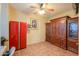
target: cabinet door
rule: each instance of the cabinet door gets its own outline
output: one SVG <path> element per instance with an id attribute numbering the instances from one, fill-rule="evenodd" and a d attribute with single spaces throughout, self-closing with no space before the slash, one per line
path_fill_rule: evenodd
<path id="1" fill-rule="evenodd" d="M 67 46 L 68 50 L 70 50 L 74 52 L 78 53 L 78 43 L 77 45 L 78 41 L 78 19 L 77 18 L 73 18 L 69 20 L 68 21 L 68 35 Z"/>
<path id="2" fill-rule="evenodd" d="M 9 26 L 9 46 L 10 48 L 14 46 L 15 48 L 16 46 L 16 50 L 19 49 L 18 44 L 18 22 L 12 21 L 10 21 Z"/>
<path id="3" fill-rule="evenodd" d="M 20 22 L 20 49 L 26 48 L 27 44 L 26 42 L 27 40 L 27 27 L 26 23 Z"/>
<path id="4" fill-rule="evenodd" d="M 51 40 L 49 38 L 49 25 L 50 24 L 46 23 L 46 41 L 47 41 Z"/>
<path id="5" fill-rule="evenodd" d="M 53 21 L 52 24 L 52 30 L 51 39 L 53 44 L 55 44 L 56 33 L 54 32 L 56 31 L 55 28 L 56 28 L 55 25 L 55 21 Z"/>
<path id="6" fill-rule="evenodd" d="M 62 19 L 64 18 L 60 18 L 60 19 L 55 20 L 54 24 L 55 23 L 54 31 L 52 28 L 53 32 L 52 34 L 55 33 L 53 36 L 55 37 L 53 37 L 54 39 L 53 40 L 55 45 L 60 47 L 66 49 L 66 18 Z"/>
<path id="7" fill-rule="evenodd" d="M 46 41 L 52 42 L 51 41 L 51 32 L 52 34 L 51 29 L 52 31 L 51 27 L 51 23 L 46 23 Z"/>
<path id="8" fill-rule="evenodd" d="M 67 26 L 66 22 L 66 18 L 60 20 L 60 25 L 59 23 L 60 27 L 59 29 L 60 29 L 59 33 L 60 31 L 60 36 L 59 34 L 61 43 L 61 48 L 66 49 L 67 48 L 67 44 L 66 40 L 67 42 L 66 33 L 66 24 Z"/>
<path id="9" fill-rule="evenodd" d="M 55 25 L 55 38 L 54 42 L 55 40 L 55 45 L 60 47 L 60 36 L 59 38 L 60 33 L 59 35 L 60 30 L 59 27 L 60 29 L 59 23 L 60 25 L 59 20 L 56 20 Z"/>

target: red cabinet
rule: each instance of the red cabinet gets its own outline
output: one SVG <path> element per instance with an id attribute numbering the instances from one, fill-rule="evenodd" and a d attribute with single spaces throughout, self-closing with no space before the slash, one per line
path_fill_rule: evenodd
<path id="1" fill-rule="evenodd" d="M 27 31 L 25 30 L 27 30 L 27 26 L 26 23 L 20 22 L 20 47 L 21 49 L 26 48 L 26 37 L 27 35 L 26 36 Z"/>
<path id="2" fill-rule="evenodd" d="M 9 23 L 9 40 L 10 38 L 9 44 L 10 48 L 14 46 L 15 47 L 17 48 L 15 49 L 19 49 L 18 44 L 18 22 L 12 21 Z"/>
<path id="3" fill-rule="evenodd" d="M 14 21 L 10 21 L 9 26 L 9 46 L 10 48 L 14 46 L 15 48 L 16 46 L 16 50 L 26 48 L 26 44 L 27 34 L 27 27 L 26 23 L 20 22 L 21 23 Z"/>

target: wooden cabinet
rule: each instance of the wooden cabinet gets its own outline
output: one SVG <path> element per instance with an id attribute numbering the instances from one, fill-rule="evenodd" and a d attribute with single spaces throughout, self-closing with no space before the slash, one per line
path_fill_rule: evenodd
<path id="1" fill-rule="evenodd" d="M 51 35 L 51 40 L 54 45 L 56 45 L 56 43 L 54 42 L 56 42 L 55 38 L 56 40 L 56 34 L 55 30 L 56 32 L 55 27 L 56 29 L 54 19 L 52 23 L 51 21 L 52 30 L 50 31 L 52 32 Z"/>
<path id="2" fill-rule="evenodd" d="M 53 44 L 60 47 L 64 49 L 67 49 L 67 41 L 66 43 L 67 39 L 66 36 L 67 38 L 66 29 L 67 25 L 67 21 L 69 17 L 65 16 L 67 17 L 63 17 L 52 20 L 52 28 L 54 24 L 54 28 L 51 30 L 55 30 L 51 32 L 53 33 L 51 34 L 55 37 L 52 38 L 55 38 L 51 40 L 53 40 Z"/>
<path id="3" fill-rule="evenodd" d="M 67 25 L 68 29 L 67 27 L 68 34 L 67 38 L 68 36 L 67 45 L 67 49 L 76 53 L 78 53 L 78 18 L 77 17 L 75 18 L 70 18 L 68 21 L 68 27 Z"/>
<path id="4" fill-rule="evenodd" d="M 46 41 L 51 41 L 51 32 L 52 34 L 51 29 L 52 31 L 51 23 L 46 23 L 46 32 L 47 30 L 46 35 Z"/>
<path id="5" fill-rule="evenodd" d="M 60 31 L 59 26 L 60 28 L 59 22 L 60 24 L 59 20 L 56 20 L 51 24 L 55 26 L 55 27 L 51 29 L 54 29 L 54 34 L 52 31 L 52 35 L 55 37 L 52 38 L 53 42 L 53 44 L 60 47 L 60 32 L 59 34 Z"/>
<path id="6" fill-rule="evenodd" d="M 52 21 L 48 24 L 46 24 L 46 37 L 47 39 L 46 40 L 52 43 L 52 44 L 62 48 L 65 49 L 72 51 L 76 53 L 78 53 L 78 40 L 79 36 L 78 38 L 79 34 L 79 28 L 78 30 L 79 26 L 78 27 L 79 23 L 77 22 L 79 22 L 78 17 L 72 18 L 71 18 L 67 16 L 63 17 L 62 17 L 51 20 Z M 51 24 L 51 25 L 50 26 L 50 24 Z"/>
<path id="7" fill-rule="evenodd" d="M 67 41 L 66 43 L 67 39 L 66 36 L 67 38 L 66 29 L 67 25 L 67 21 L 69 17 L 67 16 L 64 17 L 62 17 L 51 20 L 50 24 L 51 24 L 51 26 L 50 30 L 49 31 L 51 30 L 51 36 L 50 34 L 51 38 L 51 40 L 49 37 L 48 41 L 52 42 L 52 44 L 53 44 L 64 49 L 67 49 Z M 49 35 L 48 33 L 46 37 L 48 38 L 48 34 Z M 48 30 L 45 31 L 48 32 Z M 47 28 L 47 25 L 46 26 Z M 50 26 L 50 25 L 49 25 L 49 26 Z"/>
<path id="8" fill-rule="evenodd" d="M 67 18 L 63 18 L 59 20 L 59 35 L 60 43 L 60 47 L 64 49 L 67 49 L 66 44 L 67 44 L 66 40 L 67 41 L 66 35 L 67 37 L 66 32 L 66 28 L 67 24 L 66 26 L 67 20 L 69 18 L 65 17 Z"/>
<path id="9" fill-rule="evenodd" d="M 59 31 L 59 21 L 56 21 L 55 24 L 55 42 L 54 43 L 55 45 L 60 47 L 60 43 L 59 34 L 60 29 Z M 52 33 L 53 35 L 53 32 Z"/>

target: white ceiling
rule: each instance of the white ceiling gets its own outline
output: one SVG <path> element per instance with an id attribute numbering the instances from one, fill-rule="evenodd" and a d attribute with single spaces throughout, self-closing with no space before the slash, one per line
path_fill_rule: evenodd
<path id="1" fill-rule="evenodd" d="M 17 10 L 23 12 L 27 14 L 33 13 L 36 9 L 37 8 L 30 8 L 33 6 L 37 7 L 38 8 L 39 8 L 39 4 L 29 3 L 12 3 L 14 4 L 10 4 Z"/>
<path id="2" fill-rule="evenodd" d="M 55 14 L 67 11 L 72 9 L 72 4 L 70 3 L 52 3 L 54 4 L 49 4 L 49 6 L 50 6 L 54 9 L 53 14 Z"/>
<path id="3" fill-rule="evenodd" d="M 17 3 L 15 4 L 11 4 L 14 8 L 27 14 L 32 13 L 35 11 L 36 11 L 36 9 L 40 7 L 39 4 L 29 3 Z M 54 9 L 54 11 L 50 13 L 54 15 L 59 13 L 67 11 L 72 9 L 72 4 L 70 3 L 49 3 L 48 6 Z M 29 8 L 33 6 L 34 6 L 37 8 Z"/>

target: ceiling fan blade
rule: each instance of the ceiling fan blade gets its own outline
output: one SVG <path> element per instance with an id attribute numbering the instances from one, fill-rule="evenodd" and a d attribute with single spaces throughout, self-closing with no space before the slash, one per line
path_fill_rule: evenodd
<path id="1" fill-rule="evenodd" d="M 79 12 L 79 3 L 75 3 L 76 7 L 76 14 L 78 14 Z"/>
<path id="2" fill-rule="evenodd" d="M 48 3 L 44 3 L 42 6 L 42 8 L 47 8 Z"/>
<path id="3" fill-rule="evenodd" d="M 75 9 L 75 14 L 78 14 L 79 12 L 79 3 L 74 3 L 72 4 L 74 11 Z"/>
<path id="4" fill-rule="evenodd" d="M 49 6 L 48 3 L 44 3 L 46 4 L 43 4 L 43 8 L 46 10 L 50 11 L 54 11 L 54 9 Z"/>
<path id="5" fill-rule="evenodd" d="M 54 9 L 46 9 L 49 11 L 54 11 Z"/>
<path id="6" fill-rule="evenodd" d="M 32 8 L 38 8 L 35 6 L 29 6 Z"/>

